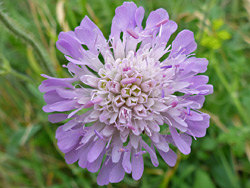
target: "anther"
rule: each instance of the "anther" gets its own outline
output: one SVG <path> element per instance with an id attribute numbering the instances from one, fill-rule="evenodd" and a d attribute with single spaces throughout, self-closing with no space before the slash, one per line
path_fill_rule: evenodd
<path id="1" fill-rule="evenodd" d="M 172 108 L 173 108 L 177 106 L 178 102 L 176 101 L 175 101 L 171 104 Z"/>
<path id="2" fill-rule="evenodd" d="M 168 65 L 166 66 L 162 66 L 161 69 L 165 69 L 172 68 L 172 65 Z"/>
<path id="3" fill-rule="evenodd" d="M 169 21 L 168 19 L 163 19 L 165 20 L 162 20 L 155 25 L 157 27 L 161 27 L 159 26 L 163 25 Z"/>
<path id="4" fill-rule="evenodd" d="M 139 36 L 135 31 L 131 29 L 127 29 L 128 34 L 132 36 L 133 38 L 138 39 L 139 37 Z"/>

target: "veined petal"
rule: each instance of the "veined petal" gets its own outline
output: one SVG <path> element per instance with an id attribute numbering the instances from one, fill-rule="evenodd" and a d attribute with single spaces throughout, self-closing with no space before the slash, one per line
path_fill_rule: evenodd
<path id="1" fill-rule="evenodd" d="M 91 148 L 89 152 L 88 153 L 87 158 L 88 162 L 92 163 L 93 162 L 96 160 L 103 150 L 106 144 L 106 141 L 102 140 L 103 139 L 98 139 L 95 143 Z"/>
<path id="2" fill-rule="evenodd" d="M 111 36 L 118 37 L 119 37 L 121 31 L 125 32 L 127 29 L 128 28 L 134 28 L 135 26 L 135 21 L 134 17 L 137 6 L 132 2 L 124 2 L 123 5 L 116 8 L 115 15 L 112 22 L 111 31 Z"/>
<path id="3" fill-rule="evenodd" d="M 130 147 L 129 147 L 127 152 L 124 152 L 123 158 L 122 165 L 126 173 L 131 173 L 132 169 L 132 165 L 130 160 L 130 156 L 131 152 Z"/>
<path id="4" fill-rule="evenodd" d="M 111 160 L 107 159 L 106 159 L 103 164 L 101 169 L 97 177 L 97 184 L 101 186 L 109 184 L 109 179 L 110 173 L 113 168 L 115 164 L 114 163 L 113 164 Z"/>
<path id="5" fill-rule="evenodd" d="M 188 127 L 189 132 L 190 130 L 190 135 L 192 136 L 194 135 L 196 137 L 201 137 L 205 136 L 206 132 L 206 130 L 209 126 L 209 119 L 210 119 L 209 115 L 203 114 L 202 115 L 204 119 L 200 121 L 195 121 L 187 120 L 187 122 L 189 126 Z"/>
<path id="6" fill-rule="evenodd" d="M 74 37 L 68 32 L 61 32 L 58 37 L 58 41 L 56 43 L 57 48 L 63 53 L 72 57 L 73 58 L 77 59 L 81 59 L 83 56 L 82 51 L 82 47 L 78 40 Z"/>
<path id="7" fill-rule="evenodd" d="M 80 157 L 83 151 L 84 152 L 84 151 L 83 149 L 85 148 L 78 149 L 75 148 L 73 149 L 67 153 L 65 155 L 65 160 L 67 164 L 72 164 L 77 161 Z"/>
<path id="8" fill-rule="evenodd" d="M 160 8 L 156 10 L 151 12 L 146 22 L 146 29 L 152 28 L 156 26 L 157 26 L 157 24 L 164 20 L 168 20 L 169 19 L 169 15 L 168 15 L 167 11 L 161 8 Z"/>
<path id="9" fill-rule="evenodd" d="M 135 19 L 136 25 L 140 28 L 142 28 L 142 26 L 141 26 L 144 16 L 145 11 L 143 7 L 140 7 L 136 9 L 135 14 Z"/>
<path id="10" fill-rule="evenodd" d="M 146 149 L 145 150 L 150 154 L 151 161 L 154 166 L 157 167 L 159 164 L 156 154 L 153 147 L 154 146 L 150 147 L 146 144 L 148 143 L 145 143 L 142 139 L 141 144 L 142 142 L 142 147 Z"/>
<path id="11" fill-rule="evenodd" d="M 172 167 L 176 164 L 177 158 L 177 156 L 173 150 L 169 149 L 169 151 L 167 152 L 165 152 L 161 150 L 159 150 L 159 152 L 161 156 L 168 165 Z"/>
<path id="12" fill-rule="evenodd" d="M 121 161 L 117 163 L 116 163 L 112 169 L 109 175 L 109 181 L 112 183 L 117 183 L 121 181 L 124 177 L 125 173 L 124 169 L 123 169 Z"/>
<path id="13" fill-rule="evenodd" d="M 75 100 L 64 100 L 51 104 L 44 106 L 43 109 L 45 112 L 52 112 L 56 111 L 58 112 L 69 111 L 74 109 L 77 108 L 78 104 Z"/>
<path id="14" fill-rule="evenodd" d="M 134 180 L 139 180 L 141 177 L 143 173 L 144 169 L 144 163 L 142 155 L 140 155 L 136 156 L 132 155 L 132 176 Z"/>
<path id="15" fill-rule="evenodd" d="M 90 163 L 87 164 L 87 168 L 89 171 L 94 173 L 98 171 L 101 165 L 103 159 L 104 153 L 105 155 L 105 150 L 103 150 L 101 154 L 99 156 L 94 162 Z"/>
<path id="16" fill-rule="evenodd" d="M 72 83 L 73 82 L 77 80 L 74 78 L 65 78 L 67 79 L 54 78 L 50 77 L 52 78 L 48 78 L 48 79 L 43 81 L 41 85 L 39 87 L 40 92 L 47 92 L 53 90 L 55 90 L 57 88 L 73 88 Z"/>
<path id="17" fill-rule="evenodd" d="M 62 121 L 68 118 L 66 117 L 69 115 L 65 114 L 60 113 L 56 114 L 52 114 L 48 115 L 48 120 L 52 123 L 57 123 Z"/>
<path id="18" fill-rule="evenodd" d="M 176 55 L 183 54 L 187 55 L 189 54 L 196 50 L 197 45 L 194 39 L 194 33 L 188 30 L 184 30 L 180 32 L 175 39 L 172 44 L 172 49 L 170 54 L 169 57 L 178 56 Z"/>
<path id="19" fill-rule="evenodd" d="M 169 127 L 170 132 L 174 141 L 174 142 L 178 148 L 182 153 L 186 155 L 190 153 L 191 149 L 189 145 L 181 138 L 179 134 L 176 130 L 175 128 L 171 127 Z"/>

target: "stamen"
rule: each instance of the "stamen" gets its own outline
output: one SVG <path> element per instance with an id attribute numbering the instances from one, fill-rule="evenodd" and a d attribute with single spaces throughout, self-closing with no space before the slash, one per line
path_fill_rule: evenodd
<path id="1" fill-rule="evenodd" d="M 189 131 L 195 140 L 197 140 L 195 136 L 191 130 L 189 128 L 188 132 Z"/>
<path id="2" fill-rule="evenodd" d="M 172 65 L 168 65 L 166 66 L 162 66 L 161 69 L 165 69 L 172 68 Z"/>
<path id="3" fill-rule="evenodd" d="M 112 138 L 113 137 L 110 137 L 106 146 L 106 149 L 108 149 L 110 145 Z"/>
<path id="4" fill-rule="evenodd" d="M 152 35 L 145 35 L 147 34 L 143 35 L 142 34 L 139 36 L 146 38 L 154 36 Z"/>
<path id="5" fill-rule="evenodd" d="M 111 158 L 111 156 L 108 156 L 108 158 L 106 162 L 103 164 L 108 165 L 109 161 Z"/>
<path id="6" fill-rule="evenodd" d="M 190 107 L 188 105 L 187 108 L 187 114 L 190 115 L 191 115 L 190 111 Z"/>
<path id="7" fill-rule="evenodd" d="M 136 157 L 137 157 L 146 153 L 146 151 L 140 151 L 135 154 L 133 155 Z"/>
<path id="8" fill-rule="evenodd" d="M 129 150 L 125 148 L 121 148 L 117 151 L 120 152 L 128 152 Z"/>
<path id="9" fill-rule="evenodd" d="M 162 91 L 161 97 L 164 98 L 165 96 L 165 92 L 163 88 Z"/>
<path id="10" fill-rule="evenodd" d="M 162 31 L 162 23 L 160 26 L 159 37 L 161 37 Z"/>
<path id="11" fill-rule="evenodd" d="M 163 19 L 165 20 L 162 20 L 155 25 L 157 27 L 161 27 L 159 26 L 163 25 L 169 21 L 168 19 Z"/>
<path id="12" fill-rule="evenodd" d="M 125 72 L 132 69 L 130 68 L 132 67 L 126 67 L 124 68 L 123 69 L 124 73 Z"/>
<path id="13" fill-rule="evenodd" d="M 82 144 L 80 141 L 79 145 L 80 144 L 75 150 L 78 150 L 84 146 L 86 144 Z"/>
<path id="14" fill-rule="evenodd" d="M 172 122 L 168 119 L 170 118 L 164 117 L 163 118 L 168 121 L 165 123 L 169 123 L 170 126 L 173 126 Z"/>
<path id="15" fill-rule="evenodd" d="M 139 37 L 139 36 L 135 31 L 131 29 L 127 29 L 128 34 L 132 36 L 133 38 L 138 39 Z"/>
<path id="16" fill-rule="evenodd" d="M 105 138 L 95 129 L 94 131 L 97 136 L 101 139 L 103 140 Z"/>
<path id="17" fill-rule="evenodd" d="M 186 121 L 187 115 L 185 111 L 184 114 L 185 112 L 185 116 L 183 120 L 182 119 L 183 122 Z"/>
<path id="18" fill-rule="evenodd" d="M 171 104 L 172 108 L 173 108 L 177 106 L 178 102 L 176 101 L 175 101 Z"/>

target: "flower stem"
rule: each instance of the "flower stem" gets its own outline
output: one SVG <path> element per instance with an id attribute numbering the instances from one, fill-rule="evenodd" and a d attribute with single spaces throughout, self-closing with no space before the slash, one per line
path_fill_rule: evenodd
<path id="1" fill-rule="evenodd" d="M 160 188 L 167 188 L 169 183 L 171 179 L 175 173 L 178 167 L 181 160 L 181 155 L 179 151 L 177 153 L 177 160 L 176 165 L 172 168 L 170 168 L 170 170 L 166 172 L 163 180 L 160 186 Z"/>
<path id="2" fill-rule="evenodd" d="M 33 83 L 32 79 L 25 75 L 16 71 L 13 69 L 12 68 L 10 73 L 17 78 L 18 78 L 26 82 Z"/>
<path id="3" fill-rule="evenodd" d="M 56 75 L 53 69 L 50 64 L 45 57 L 44 52 L 43 54 L 42 48 L 29 33 L 15 26 L 17 25 L 17 24 L 10 20 L 6 14 L 5 15 L 1 9 L 0 10 L 0 20 L 5 27 L 10 31 L 17 37 L 21 38 L 27 44 L 31 46 L 36 53 L 38 58 L 49 74 L 54 76 Z"/>

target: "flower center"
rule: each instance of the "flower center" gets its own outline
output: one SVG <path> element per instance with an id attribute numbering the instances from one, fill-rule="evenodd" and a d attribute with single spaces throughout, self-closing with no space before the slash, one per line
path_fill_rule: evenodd
<path id="1" fill-rule="evenodd" d="M 105 67 L 101 69 L 98 73 L 100 76 L 98 83 L 98 88 L 92 93 L 92 98 L 100 98 L 104 99 L 98 104 L 95 104 L 94 110 L 97 110 L 100 115 L 100 121 L 108 125 L 112 124 L 120 130 L 129 129 L 138 133 L 141 133 L 145 128 L 142 122 L 154 120 L 157 115 L 162 120 L 160 113 L 161 109 L 155 109 L 154 106 L 159 106 L 159 102 L 163 104 L 165 101 L 162 91 L 162 81 L 166 77 L 165 73 L 166 69 L 162 69 L 159 63 L 155 63 L 152 58 L 144 54 L 135 56 L 134 54 L 130 53 L 128 57 L 123 59 L 117 59 L 116 61 L 106 62 Z M 160 125 L 157 121 L 156 125 Z"/>

